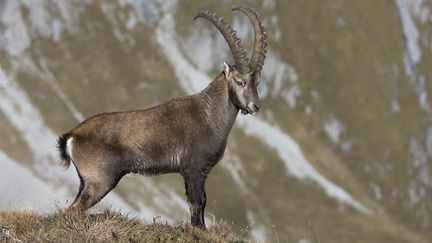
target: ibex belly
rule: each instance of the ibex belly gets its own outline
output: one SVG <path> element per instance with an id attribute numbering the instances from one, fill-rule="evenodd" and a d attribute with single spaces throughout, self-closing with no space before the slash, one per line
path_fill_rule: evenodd
<path id="1" fill-rule="evenodd" d="M 181 172 L 181 164 L 183 153 L 179 150 L 167 154 L 154 157 L 144 153 L 144 154 L 139 155 L 134 159 L 131 171 L 133 173 L 141 174 L 150 176 L 155 175 L 170 173 Z"/>

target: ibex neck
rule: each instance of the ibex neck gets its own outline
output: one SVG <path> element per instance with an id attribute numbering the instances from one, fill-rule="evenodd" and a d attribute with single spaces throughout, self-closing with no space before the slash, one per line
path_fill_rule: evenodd
<path id="1" fill-rule="evenodd" d="M 207 88 L 203 90 L 200 94 L 204 101 L 205 106 L 204 109 L 204 114 L 213 130 L 218 132 L 223 136 L 228 136 L 237 116 L 239 110 L 235 106 L 231 101 L 229 94 L 228 84 L 226 81 L 223 73 L 221 73 L 211 82 Z"/>

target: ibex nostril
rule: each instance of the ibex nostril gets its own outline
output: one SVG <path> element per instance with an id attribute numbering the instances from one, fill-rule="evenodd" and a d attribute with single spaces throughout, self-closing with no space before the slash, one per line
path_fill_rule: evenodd
<path id="1" fill-rule="evenodd" d="M 253 103 L 249 103 L 248 106 L 249 110 L 255 113 L 255 112 L 259 111 L 259 105 Z"/>
<path id="2" fill-rule="evenodd" d="M 259 111 L 260 108 L 259 105 L 253 104 L 254 108 L 255 106 L 256 111 Z"/>

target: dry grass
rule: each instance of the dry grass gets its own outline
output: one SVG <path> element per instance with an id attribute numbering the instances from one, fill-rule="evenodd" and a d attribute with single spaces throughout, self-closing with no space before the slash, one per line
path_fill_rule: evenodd
<path id="1" fill-rule="evenodd" d="M 217 221 L 206 230 L 200 230 L 192 227 L 186 223 L 179 225 L 171 225 L 155 222 L 151 224 L 146 224 L 137 219 L 132 219 L 118 213 L 107 210 L 107 211 L 97 214 L 74 214 L 62 212 L 58 212 L 47 216 L 43 216 L 33 212 L 25 211 L 8 212 L 0 211 L 0 241 L 13 242 L 244 242 L 248 241 L 234 234 L 228 226 L 223 221 Z"/>

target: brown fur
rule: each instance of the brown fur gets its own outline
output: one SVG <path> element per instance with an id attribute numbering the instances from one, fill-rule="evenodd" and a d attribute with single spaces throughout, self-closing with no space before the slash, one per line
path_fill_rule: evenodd
<path id="1" fill-rule="evenodd" d="M 142 110 L 98 114 L 84 121 L 58 139 L 58 145 L 61 157 L 65 162 L 66 166 L 73 162 L 76 168 L 81 181 L 78 195 L 70 207 L 72 211 L 83 211 L 93 206 L 115 187 L 121 178 L 128 173 L 137 173 L 147 175 L 154 175 L 168 173 L 180 173 L 185 181 L 186 194 L 190 205 L 192 225 L 204 228 L 204 210 L 206 202 L 205 181 L 212 168 L 223 156 L 230 131 L 240 110 L 245 114 L 257 112 L 259 108 L 257 89 L 259 75 L 253 70 L 246 73 L 242 72 L 235 66 L 225 65 L 225 70 L 201 92 L 193 95 L 173 99 L 154 107 Z M 212 15 L 212 21 L 216 21 L 217 17 Z"/>

